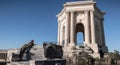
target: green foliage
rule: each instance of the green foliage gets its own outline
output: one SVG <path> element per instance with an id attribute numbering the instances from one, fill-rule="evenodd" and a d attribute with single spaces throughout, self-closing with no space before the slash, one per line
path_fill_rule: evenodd
<path id="1" fill-rule="evenodd" d="M 98 59 L 98 58 L 95 59 L 95 63 L 96 62 L 98 63 L 95 65 L 106 65 L 104 64 L 111 65 L 116 65 L 118 60 L 120 59 L 120 56 L 119 51 L 115 50 L 113 50 L 115 51 L 110 53 L 109 52 L 108 57 Z"/>
<path id="2" fill-rule="evenodd" d="M 118 50 L 114 50 L 115 55 L 116 54 L 119 54 L 119 51 Z"/>
<path id="3" fill-rule="evenodd" d="M 116 60 L 120 59 L 119 51 L 115 50 L 114 51 L 114 59 Z"/>
<path id="4" fill-rule="evenodd" d="M 107 59 L 103 58 L 98 59 L 100 58 L 95 58 L 95 60 L 96 64 L 94 65 L 106 65 L 106 64 L 102 62 L 106 62 L 104 61 Z"/>
<path id="5" fill-rule="evenodd" d="M 110 58 L 116 61 L 120 59 L 120 56 L 119 51 L 115 50 L 114 51 L 114 52 L 109 53 L 109 58 Z"/>
<path id="6" fill-rule="evenodd" d="M 80 65 L 94 65 L 94 59 L 91 57 L 93 56 L 91 56 L 87 53 L 83 51 L 80 53 L 79 52 L 78 58 L 77 56 L 78 60 L 77 64 Z"/>
<path id="7" fill-rule="evenodd" d="M 87 61 L 85 59 L 81 58 L 79 58 L 78 65 L 87 65 Z"/>

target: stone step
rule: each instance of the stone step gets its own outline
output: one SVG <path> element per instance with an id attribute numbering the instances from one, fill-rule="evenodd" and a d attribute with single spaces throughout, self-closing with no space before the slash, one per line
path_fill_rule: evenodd
<path id="1" fill-rule="evenodd" d="M 24 61 L 20 62 L 15 62 L 7 63 L 7 65 L 30 65 L 30 63 L 31 62 L 27 61 L 22 62 Z"/>

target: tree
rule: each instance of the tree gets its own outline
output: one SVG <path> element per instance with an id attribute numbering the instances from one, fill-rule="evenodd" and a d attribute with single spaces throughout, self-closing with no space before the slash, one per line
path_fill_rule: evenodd
<path id="1" fill-rule="evenodd" d="M 116 50 L 114 50 L 114 59 L 116 60 L 120 59 L 120 53 L 119 55 L 120 52 Z"/>

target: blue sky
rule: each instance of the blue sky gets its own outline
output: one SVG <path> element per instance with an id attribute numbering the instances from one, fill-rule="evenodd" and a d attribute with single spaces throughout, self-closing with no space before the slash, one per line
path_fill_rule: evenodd
<path id="1" fill-rule="evenodd" d="M 45 41 L 51 42 L 50 41 L 56 42 L 57 40 L 57 19 L 56 15 L 62 10 L 63 6 L 64 3 L 68 1 L 80 1 L 78 0 L 0 0 L 0 49 L 17 48 L 21 47 L 24 44 L 28 42 L 33 39 L 34 39 L 36 44 L 41 44 Z M 118 0 L 96 0 L 97 4 L 98 7 L 102 10 L 106 12 L 104 23 L 105 35 L 106 43 L 110 51 L 117 50 L 119 50 L 120 51 L 120 15 L 120 7 L 119 9 L 120 3 L 119 5 L 120 1 Z"/>

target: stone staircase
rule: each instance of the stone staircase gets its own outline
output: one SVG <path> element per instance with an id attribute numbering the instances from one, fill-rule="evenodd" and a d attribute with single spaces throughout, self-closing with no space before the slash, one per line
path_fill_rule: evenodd
<path id="1" fill-rule="evenodd" d="M 73 51 L 76 52 L 78 55 L 79 53 L 79 52 L 83 51 L 89 53 L 87 54 L 92 54 L 93 52 L 91 48 L 82 46 L 76 46 L 76 49 Z"/>

